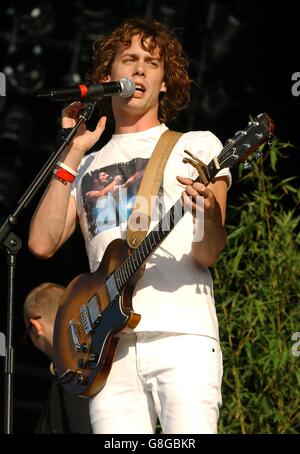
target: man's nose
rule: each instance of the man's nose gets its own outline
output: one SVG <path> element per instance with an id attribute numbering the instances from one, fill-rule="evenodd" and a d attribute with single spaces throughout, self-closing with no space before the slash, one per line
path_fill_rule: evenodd
<path id="1" fill-rule="evenodd" d="M 137 61 L 134 69 L 134 74 L 136 74 L 140 76 L 146 75 L 145 74 L 145 65 L 143 61 Z"/>

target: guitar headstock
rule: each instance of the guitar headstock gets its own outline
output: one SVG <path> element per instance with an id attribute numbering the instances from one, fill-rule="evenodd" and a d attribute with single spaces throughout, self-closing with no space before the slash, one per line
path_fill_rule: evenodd
<path id="1" fill-rule="evenodd" d="M 255 119 L 249 122 L 247 127 L 243 130 L 235 133 L 234 137 L 228 140 L 218 157 L 218 163 L 221 168 L 232 167 L 238 163 L 246 160 L 249 155 L 253 153 L 264 143 L 270 140 L 274 132 L 274 126 L 273 122 L 267 113 L 263 113 L 258 115 Z M 260 153 L 257 158 L 261 156 Z"/>

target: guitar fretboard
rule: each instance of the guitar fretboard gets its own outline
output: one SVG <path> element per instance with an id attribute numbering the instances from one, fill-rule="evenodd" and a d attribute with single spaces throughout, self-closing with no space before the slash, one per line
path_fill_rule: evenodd
<path id="1" fill-rule="evenodd" d="M 144 263 L 164 239 L 171 231 L 182 217 L 184 214 L 184 208 L 181 199 L 178 199 L 176 203 L 172 207 L 165 215 L 155 227 L 146 237 L 138 247 L 131 254 L 114 273 L 118 289 L 121 290 L 127 283 L 134 274 Z"/>

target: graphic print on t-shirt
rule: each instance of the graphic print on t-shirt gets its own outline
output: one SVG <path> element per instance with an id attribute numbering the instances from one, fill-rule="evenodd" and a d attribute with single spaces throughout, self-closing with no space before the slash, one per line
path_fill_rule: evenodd
<path id="1" fill-rule="evenodd" d="M 147 164 L 150 159 L 136 158 L 128 162 L 117 163 L 96 169 L 84 175 L 81 186 L 81 192 L 89 233 L 91 239 L 98 234 L 126 222 L 132 210 L 139 187 Z"/>

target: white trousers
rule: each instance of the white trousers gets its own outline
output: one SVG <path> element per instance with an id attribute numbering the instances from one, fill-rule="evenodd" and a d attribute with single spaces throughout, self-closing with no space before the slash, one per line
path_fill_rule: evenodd
<path id="1" fill-rule="evenodd" d="M 156 432 L 157 416 L 164 434 L 206 434 L 217 433 L 217 424 L 221 402 L 222 360 L 222 355 L 219 343 L 215 340 L 209 337 L 187 334 L 152 332 L 140 332 L 125 335 L 119 340 L 113 365 L 105 386 L 100 393 L 90 399 L 90 415 L 93 432 L 100 434 L 152 434 Z"/>

